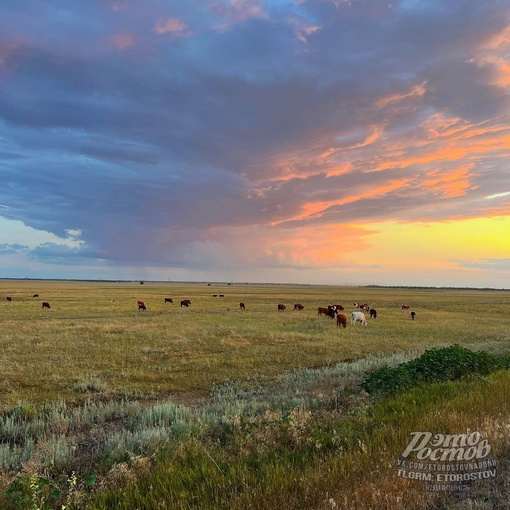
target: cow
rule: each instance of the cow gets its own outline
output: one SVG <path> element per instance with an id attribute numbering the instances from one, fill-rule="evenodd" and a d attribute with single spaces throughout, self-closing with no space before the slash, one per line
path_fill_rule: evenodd
<path id="1" fill-rule="evenodd" d="M 345 308 L 341 305 L 337 304 L 332 306 L 336 307 L 335 308 L 338 314 L 339 311 L 343 311 L 344 309 Z"/>
<path id="2" fill-rule="evenodd" d="M 302 304 L 298 303 L 297 303 L 295 304 L 294 305 L 294 311 L 296 310 L 300 311 L 304 309 L 304 306 Z"/>
<path id="3" fill-rule="evenodd" d="M 377 317 L 377 310 L 372 308 L 372 310 L 371 308 L 369 312 L 370 314 L 370 318 L 372 318 L 376 319 Z"/>
<path id="4" fill-rule="evenodd" d="M 39 294 L 35 294 L 34 293 L 33 298 L 38 298 L 39 296 Z"/>
<path id="5" fill-rule="evenodd" d="M 364 313 L 360 312 L 352 312 L 351 317 L 351 325 L 355 325 L 357 323 L 355 322 L 360 322 L 362 326 L 367 326 L 367 323 L 366 318 Z"/>
<path id="6" fill-rule="evenodd" d="M 171 298 L 164 298 L 164 303 L 173 303 L 173 299 Z"/>
<path id="7" fill-rule="evenodd" d="M 278 304 L 277 308 L 278 310 L 278 312 L 282 312 L 285 311 L 286 307 L 284 304 Z"/>
<path id="8" fill-rule="evenodd" d="M 368 313 L 370 309 L 370 308 L 369 304 L 365 303 L 359 306 L 359 309 L 363 311 L 364 312 Z"/>
<path id="9" fill-rule="evenodd" d="M 409 310 L 410 308 L 410 306 L 409 305 L 401 304 L 401 310 Z"/>
<path id="10" fill-rule="evenodd" d="M 42 309 L 46 309 L 45 308 L 49 309 L 51 308 L 49 303 L 47 302 L 42 302 Z"/>
<path id="11" fill-rule="evenodd" d="M 217 294 L 213 294 L 212 297 L 214 298 L 219 296 Z"/>
<path id="12" fill-rule="evenodd" d="M 245 310 L 245 305 L 242 301 L 239 305 L 241 310 Z"/>
<path id="13" fill-rule="evenodd" d="M 6 301 L 11 302 L 12 302 L 12 297 L 8 296 L 7 298 L 6 296 Z"/>
<path id="14" fill-rule="evenodd" d="M 141 310 L 146 311 L 146 306 L 144 302 L 143 301 L 139 301 L 137 302 L 138 306 L 138 310 Z"/>
<path id="15" fill-rule="evenodd" d="M 187 299 L 180 301 L 180 306 L 183 307 L 183 306 L 188 307 L 191 303 L 192 302 L 188 299 Z"/>
<path id="16" fill-rule="evenodd" d="M 344 328 L 346 328 L 347 324 L 347 318 L 346 316 L 342 314 L 338 314 L 337 317 L 337 326 L 338 328 L 342 326 Z"/>
<path id="17" fill-rule="evenodd" d="M 219 296 L 220 298 L 225 296 L 223 295 L 225 294 L 219 294 L 218 298 Z"/>
<path id="18" fill-rule="evenodd" d="M 318 315 L 328 315 L 328 308 L 323 307 L 319 307 L 318 310 Z"/>
<path id="19" fill-rule="evenodd" d="M 416 314 L 413 310 L 410 315 L 411 315 L 411 319 L 414 320 L 415 320 L 415 318 Z"/>
<path id="20" fill-rule="evenodd" d="M 327 309 L 328 309 L 327 315 L 331 318 L 333 319 L 336 315 L 336 307 L 333 305 L 328 305 Z"/>
<path id="21" fill-rule="evenodd" d="M 360 303 L 356 302 L 353 304 L 354 309 L 358 309 L 360 307 Z"/>

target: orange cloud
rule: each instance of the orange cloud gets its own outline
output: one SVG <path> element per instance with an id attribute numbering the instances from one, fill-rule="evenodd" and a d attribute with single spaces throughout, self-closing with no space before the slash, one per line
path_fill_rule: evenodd
<path id="1" fill-rule="evenodd" d="M 473 189 L 470 179 L 474 176 L 470 171 L 472 167 L 461 167 L 451 172 L 442 173 L 442 171 L 438 169 L 426 174 L 430 178 L 423 181 L 422 185 L 425 187 L 434 188 L 434 190 L 441 193 L 444 197 L 451 198 L 465 195 L 469 189 Z"/>
<path id="2" fill-rule="evenodd" d="M 404 102 L 415 101 L 419 101 L 423 100 L 426 92 L 426 82 L 421 82 L 423 83 L 411 87 L 408 91 L 389 95 L 378 100 L 375 104 L 376 108 L 382 109 L 392 105 L 400 104 Z"/>

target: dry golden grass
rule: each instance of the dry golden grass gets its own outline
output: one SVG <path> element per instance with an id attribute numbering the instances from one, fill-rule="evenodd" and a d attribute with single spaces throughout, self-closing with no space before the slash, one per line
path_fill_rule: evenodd
<path id="1" fill-rule="evenodd" d="M 170 395 L 177 400 L 188 400 L 207 395 L 212 386 L 226 379 L 245 380 L 261 376 L 272 378 L 283 372 L 302 367 L 320 366 L 344 359 L 358 358 L 370 354 L 382 355 L 412 348 L 423 349 L 432 345 L 456 343 L 506 351 L 510 334 L 509 292 L 495 291 L 394 289 L 272 285 L 179 284 L 171 283 L 32 281 L 0 280 L 1 407 L 8 408 L 20 400 L 34 403 L 63 398 L 69 401 L 79 401 L 93 394 L 104 397 L 132 395 L 161 398 Z M 348 316 L 355 301 L 367 302 L 378 310 L 378 317 L 364 329 L 357 325 L 338 330 L 334 321 L 317 315 L 317 306 L 340 303 Z M 411 321 L 408 313 L 400 310 L 400 303 L 408 303 L 417 314 L 417 321 Z M 137 300 L 146 302 L 147 312 L 137 311 Z M 178 305 L 185 297 L 193 301 L 189 309 Z M 286 312 L 278 313 L 276 305 L 281 302 L 287 305 Z M 291 310 L 297 301 L 306 307 L 300 312 Z M 51 310 L 41 309 L 41 301 L 50 301 Z M 164 297 L 172 297 L 174 304 L 164 304 Z M 246 310 L 239 310 L 240 301 L 246 303 Z M 212 294 L 225 294 L 224 298 L 212 298 Z M 6 296 L 12 296 L 12 302 L 5 301 Z"/>

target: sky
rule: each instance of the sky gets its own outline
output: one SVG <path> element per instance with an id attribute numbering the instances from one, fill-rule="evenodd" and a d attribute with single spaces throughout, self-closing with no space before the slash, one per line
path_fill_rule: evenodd
<path id="1" fill-rule="evenodd" d="M 506 0 L 153 0 L 2 0 L 0 7 L 0 278 L 55 278 L 187 281 L 263 282 L 344 285 L 394 285 L 510 288 L 510 2 Z"/>

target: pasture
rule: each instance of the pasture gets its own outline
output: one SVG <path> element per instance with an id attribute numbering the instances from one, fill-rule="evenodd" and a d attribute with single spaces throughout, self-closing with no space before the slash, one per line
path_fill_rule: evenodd
<path id="1" fill-rule="evenodd" d="M 115 425 L 102 423 L 101 435 L 105 437 L 112 431 L 119 432 L 132 413 L 170 402 L 181 410 L 208 409 L 216 426 L 228 414 L 225 407 L 215 415 L 212 408 L 219 403 L 232 407 L 231 418 L 244 414 L 254 417 L 253 400 L 277 402 L 278 410 L 300 408 L 320 409 L 323 402 L 339 402 L 345 392 L 362 407 L 354 389 L 369 366 L 355 368 L 366 359 L 397 362 L 417 356 L 429 347 L 455 344 L 496 353 L 510 352 L 510 292 L 489 290 L 407 289 L 320 286 L 193 283 L 30 281 L 1 280 L 0 285 L 0 407 L 7 417 L 15 411 L 26 420 L 34 419 L 53 405 L 69 414 L 90 405 L 117 405 Z M 368 303 L 377 310 L 377 319 L 367 318 L 369 326 L 353 325 L 337 329 L 336 320 L 317 315 L 317 307 L 341 303 L 349 320 L 355 302 Z M 67 456 L 60 466 L 62 472 L 82 466 L 101 472 L 101 465 L 91 456 L 72 461 Z M 6 459 L 10 451 L 3 449 L 3 471 L 6 484 L 24 464 Z M 73 440 L 85 440 L 91 425 L 70 434 L 68 424 L 60 434 L 70 449 Z M 38 471 L 59 476 L 54 458 L 52 469 L 39 460 Z M 198 455 L 204 463 L 203 451 L 186 436 L 192 457 Z M 130 457 L 122 453 L 109 459 L 108 470 Z M 207 508 L 229 508 L 233 499 L 220 504 L 216 498 Z M 341 371 L 345 364 L 360 372 L 348 377 Z M 103 508 L 121 508 L 120 502 L 96 504 Z M 477 413 L 467 426 L 476 427 L 480 418 Z M 178 305 L 183 298 L 191 301 L 189 308 Z M 147 311 L 138 310 L 137 301 L 144 301 Z M 292 310 L 296 302 L 305 306 L 300 312 Z M 240 509 L 247 494 L 237 495 Z M 284 313 L 277 310 L 278 303 L 287 305 Z M 51 309 L 42 309 L 42 301 L 51 303 Z M 33 459 L 18 452 L 25 463 Z M 400 310 L 403 303 L 410 305 L 410 310 Z M 415 311 L 416 319 L 412 322 L 409 311 Z M 154 469 L 165 469 L 163 460 Z M 131 454 L 142 455 L 142 447 Z M 174 303 L 165 303 L 165 298 L 172 298 Z M 259 508 L 272 507 L 261 502 Z M 400 416 L 405 421 L 405 409 Z"/>

